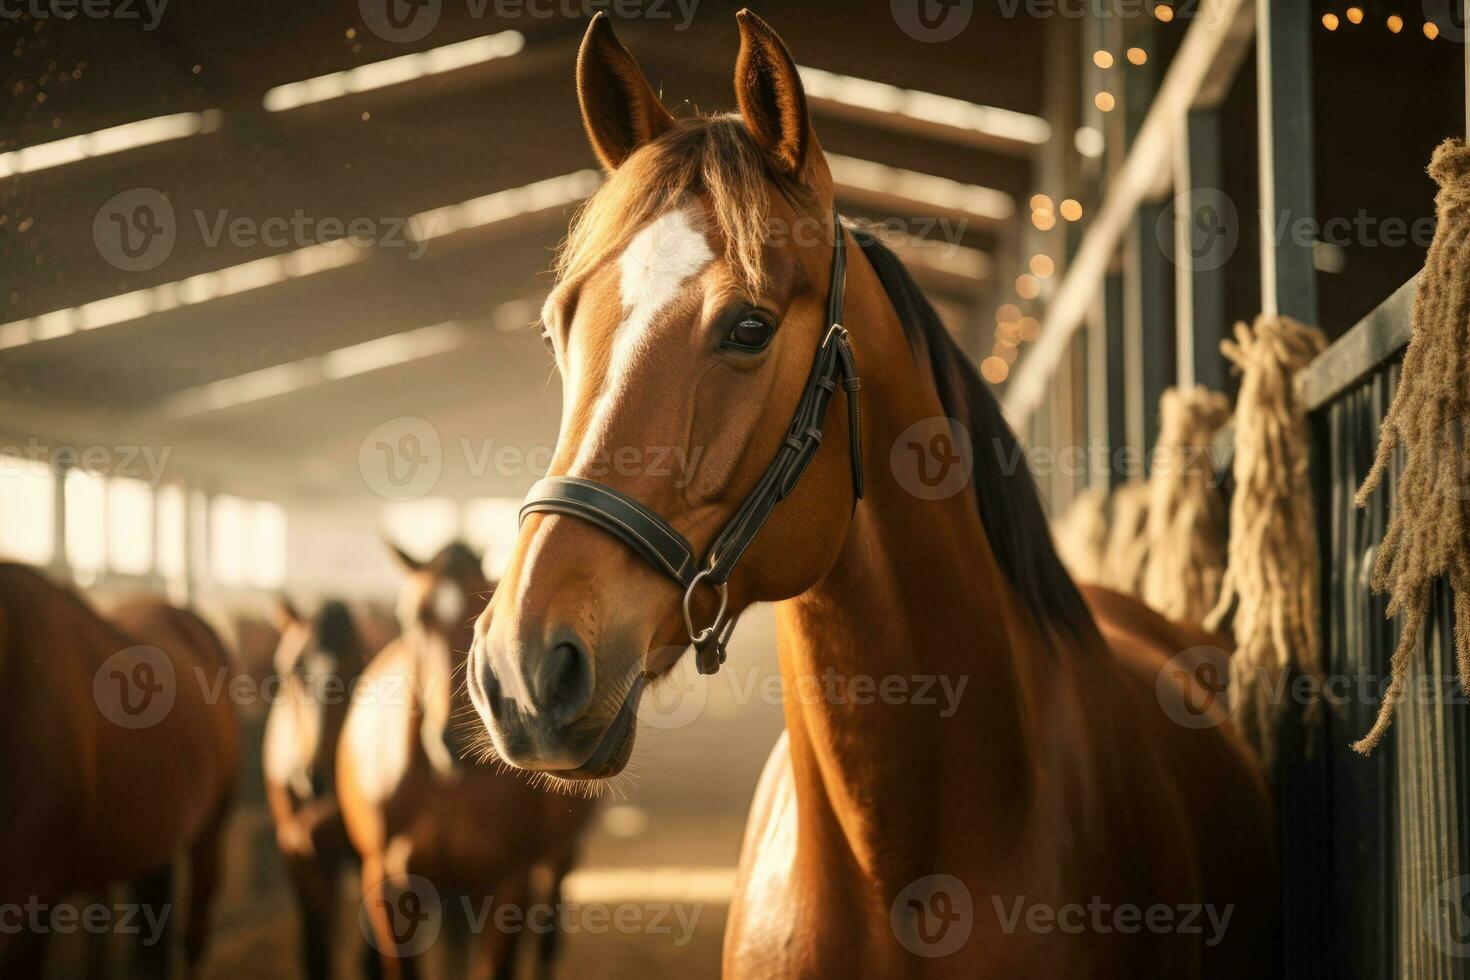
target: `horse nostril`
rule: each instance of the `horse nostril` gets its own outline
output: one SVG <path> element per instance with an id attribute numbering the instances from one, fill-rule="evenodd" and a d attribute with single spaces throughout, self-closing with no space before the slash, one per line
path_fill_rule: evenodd
<path id="1" fill-rule="evenodd" d="M 555 645 L 544 656 L 536 667 L 532 681 L 532 695 L 538 713 L 549 715 L 563 724 L 576 720 L 585 712 L 591 700 L 593 681 L 590 657 L 580 643 L 573 641 L 564 641 Z"/>

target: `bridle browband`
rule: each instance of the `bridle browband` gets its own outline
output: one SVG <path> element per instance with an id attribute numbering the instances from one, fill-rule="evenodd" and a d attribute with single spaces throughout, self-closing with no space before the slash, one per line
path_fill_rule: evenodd
<path id="1" fill-rule="evenodd" d="M 520 511 L 520 517 L 539 512 L 581 517 L 621 540 L 652 565 L 684 588 L 682 608 L 689 639 L 697 651 L 697 668 L 701 674 L 714 674 L 726 658 L 726 647 L 737 617 L 726 618 L 729 579 L 735 566 L 776 506 L 794 488 L 821 444 L 826 411 L 840 379 L 847 394 L 854 509 L 864 493 L 859 400 L 860 381 L 846 330 L 842 324 L 846 274 L 845 233 L 834 208 L 832 217 L 835 236 L 825 330 L 794 416 L 773 461 L 699 561 L 690 543 L 663 517 L 631 497 L 597 481 L 571 476 L 547 477 L 535 483 Z M 719 604 L 714 621 L 700 630 L 694 627 L 691 600 L 701 581 L 717 590 Z"/>

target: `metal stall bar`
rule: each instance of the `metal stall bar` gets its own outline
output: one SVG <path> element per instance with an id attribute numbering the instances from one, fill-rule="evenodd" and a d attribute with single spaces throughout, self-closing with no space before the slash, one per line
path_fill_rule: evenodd
<path id="1" fill-rule="evenodd" d="M 1254 14 L 1251 0 L 1204 0 L 1163 78 L 1153 103 L 1059 287 L 1049 304 L 1042 334 L 1019 363 L 1005 393 L 1004 408 L 1013 425 L 1021 425 L 1041 401 L 1070 338 L 1086 316 L 1087 310 L 1142 202 L 1165 197 L 1172 181 L 1172 164 L 1177 119 L 1187 110 L 1218 105 L 1249 48 L 1254 34 Z"/>
<path id="2" fill-rule="evenodd" d="M 1174 238 L 1177 378 L 1181 387 L 1199 384 L 1220 392 L 1226 387 L 1226 368 L 1217 346 L 1229 328 L 1226 318 L 1225 287 L 1220 198 L 1222 194 L 1223 170 L 1219 113 L 1217 108 L 1190 109 L 1179 123 L 1175 159 Z"/>
<path id="3" fill-rule="evenodd" d="M 1313 218 L 1316 214 L 1313 157 L 1310 8 L 1305 0 L 1257 0 L 1257 52 L 1262 312 L 1267 315 L 1283 314 L 1312 325 L 1317 322 L 1316 274 L 1311 245 L 1298 242 L 1295 236 L 1278 232 L 1296 221 Z"/>

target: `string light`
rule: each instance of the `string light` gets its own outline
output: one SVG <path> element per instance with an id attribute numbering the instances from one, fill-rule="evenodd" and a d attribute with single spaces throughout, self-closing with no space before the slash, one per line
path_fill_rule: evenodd
<path id="1" fill-rule="evenodd" d="M 1147 60 L 1147 53 L 1142 47 L 1130 47 L 1126 54 L 1128 61 L 1137 66 L 1145 64 Z"/>
<path id="2" fill-rule="evenodd" d="M 1355 25 L 1360 24 L 1364 18 L 1364 12 L 1360 7 L 1349 7 L 1346 11 L 1346 16 L 1349 22 Z"/>
<path id="3" fill-rule="evenodd" d="M 1029 205 L 1033 211 L 1040 210 L 1051 210 L 1054 206 L 1051 198 L 1045 194 L 1037 193 L 1030 198 Z"/>
<path id="4" fill-rule="evenodd" d="M 1338 28 L 1340 21 L 1336 14 L 1330 12 L 1323 15 L 1321 21 L 1324 27 L 1330 31 L 1334 31 Z"/>
<path id="5" fill-rule="evenodd" d="M 1390 14 L 1387 19 L 1386 24 L 1391 33 L 1397 34 L 1400 33 L 1403 27 L 1403 18 L 1396 14 Z"/>
<path id="6" fill-rule="evenodd" d="M 1114 62 L 1113 56 L 1108 52 L 1104 50 L 1097 50 L 1093 56 L 1093 63 L 1100 69 L 1106 70 L 1112 66 Z"/>
<path id="7" fill-rule="evenodd" d="M 1102 91 L 1095 96 L 1094 103 L 1099 110 L 1106 113 L 1111 111 L 1115 105 L 1114 97 L 1108 92 Z"/>
<path id="8" fill-rule="evenodd" d="M 1000 346 L 1015 346 L 1019 343 L 1021 334 L 1019 324 L 1015 322 L 1008 321 L 998 324 L 995 333 L 996 344 Z"/>
<path id="9" fill-rule="evenodd" d="M 1020 274 L 1015 281 L 1015 287 L 1017 295 L 1024 299 L 1035 299 L 1040 294 L 1040 282 L 1035 276 L 1028 274 Z"/>
<path id="10" fill-rule="evenodd" d="M 1055 262 L 1046 254 L 1036 254 L 1030 259 L 1029 267 L 1033 275 L 1040 279 L 1049 278 L 1055 270 Z"/>
<path id="11" fill-rule="evenodd" d="M 1060 206 L 1060 213 L 1063 218 L 1071 223 L 1081 219 L 1084 210 L 1078 201 L 1069 198 L 1063 201 Z"/>
<path id="12" fill-rule="evenodd" d="M 1051 230 L 1055 224 L 1055 219 L 1054 214 L 1051 210 L 1045 209 L 1039 209 L 1032 212 L 1032 223 L 1038 230 L 1045 231 Z"/>
<path id="13" fill-rule="evenodd" d="M 1036 340 L 1040 332 L 1040 322 L 1035 317 L 1022 317 L 1019 321 L 1020 339 L 1025 342 L 1030 342 Z"/>
<path id="14" fill-rule="evenodd" d="M 981 364 L 980 369 L 983 379 L 992 384 L 999 384 L 1005 381 L 1008 375 L 1009 369 L 1008 365 L 1000 358 L 993 355 L 984 359 Z"/>
<path id="15" fill-rule="evenodd" d="M 993 349 L 993 356 L 999 357 L 1007 366 L 1014 363 L 1018 356 L 1018 350 L 1014 347 L 1001 346 Z"/>
<path id="16" fill-rule="evenodd" d="M 1423 27 L 1423 32 L 1427 39 L 1433 40 L 1439 36 L 1439 28 L 1434 22 L 1430 21 L 1425 23 Z"/>
<path id="17" fill-rule="evenodd" d="M 1156 17 L 1160 22 L 1167 23 L 1173 20 L 1174 16 L 1174 12 L 1172 8 L 1165 4 L 1159 4 L 1154 7 L 1154 13 Z"/>

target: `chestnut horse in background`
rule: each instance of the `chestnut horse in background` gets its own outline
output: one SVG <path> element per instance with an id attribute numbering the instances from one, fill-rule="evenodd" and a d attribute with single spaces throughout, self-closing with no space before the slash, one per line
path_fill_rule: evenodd
<path id="1" fill-rule="evenodd" d="M 275 827 L 277 840 L 301 911 L 302 964 L 308 978 L 331 978 L 339 873 L 357 857 L 348 840 L 335 790 L 337 749 L 353 689 L 370 656 L 348 606 L 339 601 L 326 601 L 312 618 L 303 617 L 288 601 L 281 601 L 274 616 L 280 638 L 273 663 L 281 685 L 266 722 L 263 751 L 265 793 Z"/>
<path id="2" fill-rule="evenodd" d="M 1279 906 L 1271 805 L 1259 764 L 1218 708 L 1206 726 L 1180 724 L 1160 677 L 1174 651 L 1133 629 L 1112 649 L 1055 554 L 1037 489 L 997 402 L 894 254 L 873 238 L 837 228 L 847 245 L 845 324 L 862 390 L 833 389 L 825 439 L 743 554 L 728 582 L 728 612 L 776 600 L 786 725 L 756 789 L 725 937 L 724 973 L 732 977 L 863 976 L 1235 978 L 1275 973 Z M 742 11 L 734 85 L 739 114 L 674 120 L 601 13 L 591 20 L 576 66 L 584 127 L 609 176 L 573 224 L 542 319 L 564 382 L 562 427 L 548 475 L 599 482 L 621 446 L 667 445 L 703 462 L 689 482 L 653 472 L 620 473 L 605 485 L 663 516 L 701 555 L 760 481 L 785 439 L 819 347 L 833 332 L 825 313 L 834 282 L 833 184 L 791 55 L 766 23 Z M 714 588 L 697 592 L 692 616 L 670 578 L 604 527 L 569 513 L 527 513 L 498 594 L 477 623 L 469 680 L 475 705 L 505 761 L 566 781 L 614 776 L 632 752 L 638 694 L 669 671 L 697 624 L 716 622 Z M 874 698 L 891 681 L 969 681 L 947 717 L 919 697 Z M 861 397 L 861 454 L 842 435 L 852 397 Z M 961 475 L 945 494 L 923 478 L 948 465 Z M 1177 927 L 1138 924 L 1157 905 Z M 857 501 L 853 465 L 861 465 L 867 487 Z M 1229 924 L 1201 928 L 1208 912 Z"/>
<path id="3" fill-rule="evenodd" d="M 7 705 L 0 718 L 0 905 L 57 902 L 70 891 L 98 891 L 116 882 L 136 881 L 138 905 L 174 913 L 171 869 L 178 854 L 186 852 L 191 886 L 182 913 L 185 954 L 191 974 L 198 970 L 208 934 L 210 909 L 219 874 L 221 834 L 232 796 L 239 761 L 237 722 L 228 692 L 229 657 L 214 631 L 194 614 L 151 599 L 128 603 L 104 620 L 76 595 L 21 564 L 0 563 L 0 683 Z M 0 977 L 40 976 L 48 937 L 45 933 L 0 931 Z M 150 948 L 150 960 L 160 970 L 167 961 L 168 943 Z"/>
<path id="4" fill-rule="evenodd" d="M 427 928 L 464 935 L 467 909 L 477 916 L 493 897 L 494 906 L 482 922 L 484 934 L 470 952 L 474 975 L 511 976 L 520 931 L 500 932 L 494 927 L 499 908 L 518 905 L 522 915 L 533 900 L 559 908 L 561 882 L 575 860 L 579 842 L 596 802 L 549 792 L 487 758 L 462 679 L 474 620 L 495 588 L 481 572 L 480 558 L 456 542 L 425 563 L 394 550 L 407 575 L 397 604 L 402 635 L 377 655 L 363 673 L 349 709 L 338 752 L 337 795 L 350 839 L 362 862 L 363 907 L 387 977 L 414 977 L 423 947 L 414 917 L 437 902 L 442 920 Z M 541 975 L 548 975 L 556 949 L 558 912 L 540 939 L 538 958 Z M 423 880 L 434 893 L 425 896 Z"/>

